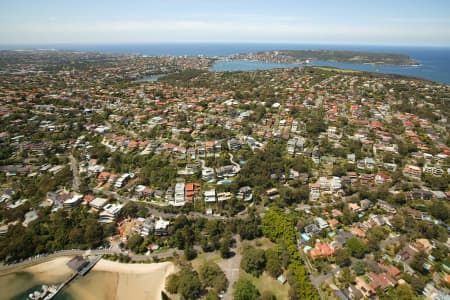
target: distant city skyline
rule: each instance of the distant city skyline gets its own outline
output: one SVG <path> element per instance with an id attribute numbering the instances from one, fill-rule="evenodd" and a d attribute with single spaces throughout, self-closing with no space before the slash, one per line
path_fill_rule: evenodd
<path id="1" fill-rule="evenodd" d="M 181 43 L 204 42 L 299 43 L 338 44 L 397 45 L 432 46 L 450 46 L 450 1 L 441 0 L 359 1 L 354 0 L 340 1 L 325 0 L 321 1 L 271 1 L 243 0 L 217 1 L 183 0 L 145 1 L 132 0 L 128 1 L 85 0 L 73 1 L 40 0 L 34 1 L 17 0 L 0 2 L 0 44 L 114 43 Z"/>

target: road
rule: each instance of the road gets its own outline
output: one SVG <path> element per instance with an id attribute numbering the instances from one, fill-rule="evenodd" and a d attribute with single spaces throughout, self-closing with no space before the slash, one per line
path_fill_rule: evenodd
<path id="1" fill-rule="evenodd" d="M 380 249 L 384 249 L 389 246 L 398 242 L 402 240 L 402 236 L 398 235 L 400 236 L 390 237 L 380 242 Z"/>
<path id="2" fill-rule="evenodd" d="M 327 299 L 322 296 L 321 289 L 321 287 L 320 287 L 322 283 L 336 274 L 340 269 L 341 268 L 338 268 L 327 274 L 318 276 L 314 276 L 314 272 L 315 268 L 312 265 L 309 260 L 309 258 L 303 251 L 303 250 L 299 244 L 298 250 L 301 256 L 305 266 L 310 275 L 309 275 L 311 283 L 313 284 L 317 291 L 320 298 L 321 299 Z"/>
<path id="3" fill-rule="evenodd" d="M 341 268 L 339 266 L 328 273 L 323 275 L 315 276 L 310 275 L 311 282 L 316 288 L 317 289 L 319 290 L 322 284 L 329 279 L 333 277 L 339 272 L 341 271 Z"/>
<path id="4" fill-rule="evenodd" d="M 228 259 L 222 261 L 218 263 L 221 268 L 225 274 L 228 280 L 229 284 L 225 294 L 224 295 L 223 299 L 227 300 L 231 300 L 232 296 L 233 284 L 238 280 L 239 276 L 239 271 L 242 255 L 240 252 L 240 238 L 236 235 L 233 237 L 236 241 L 236 246 L 234 249 L 234 256 Z"/>
<path id="5" fill-rule="evenodd" d="M 229 153 L 231 165 L 232 163 L 236 168 L 236 173 L 239 173 L 241 169 L 240 165 L 233 160 L 234 158 L 233 154 L 230 151 Z"/>
<path id="6" fill-rule="evenodd" d="M 92 190 L 96 193 L 101 193 L 118 201 L 125 204 L 131 201 L 140 203 L 153 204 L 145 201 L 140 201 L 132 198 L 126 197 L 120 195 L 116 192 L 112 191 L 106 191 L 97 187 Z M 227 217 L 215 215 L 206 215 L 199 212 L 191 212 L 188 214 L 184 214 L 188 217 L 195 218 L 205 218 L 209 220 L 218 219 L 242 218 L 246 218 L 248 214 L 244 211 L 237 216 L 231 217 Z M 183 213 L 169 213 L 163 212 L 157 209 L 158 208 L 148 207 L 149 212 L 154 216 L 159 217 L 166 218 L 164 219 L 170 218 L 174 218 Z M 154 202 L 153 205 L 157 205 Z"/>
<path id="7" fill-rule="evenodd" d="M 75 157 L 71 154 L 69 155 L 70 163 L 70 167 L 72 171 L 73 174 L 72 189 L 73 190 L 77 192 L 79 192 L 80 183 L 80 179 L 78 169 L 78 162 Z"/>

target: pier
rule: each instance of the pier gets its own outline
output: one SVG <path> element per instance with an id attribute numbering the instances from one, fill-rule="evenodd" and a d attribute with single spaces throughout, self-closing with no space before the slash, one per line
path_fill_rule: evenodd
<path id="1" fill-rule="evenodd" d="M 74 280 L 79 276 L 83 276 L 87 274 L 95 265 L 101 259 L 103 255 L 96 255 L 90 259 L 85 259 L 80 257 L 76 257 L 67 263 L 70 268 L 74 269 L 74 273 L 69 277 L 54 290 L 47 294 L 43 296 L 44 298 L 40 297 L 34 299 L 39 299 L 50 300 L 54 298 L 64 287 Z"/>

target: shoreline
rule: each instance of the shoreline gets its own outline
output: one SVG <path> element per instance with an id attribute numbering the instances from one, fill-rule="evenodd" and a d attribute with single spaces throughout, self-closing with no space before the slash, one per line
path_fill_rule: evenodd
<path id="1" fill-rule="evenodd" d="M 146 264 L 130 264 L 101 259 L 86 276 L 80 276 L 66 287 L 62 293 L 67 293 L 76 299 L 111 299 L 111 297 L 115 299 L 159 299 L 165 287 L 166 278 L 177 270 L 173 262 L 166 262 Z M 4 278 L 5 284 L 15 276 L 14 273 L 29 273 L 35 278 L 34 285 L 38 282 L 44 282 L 57 283 L 64 280 L 74 272 L 66 264 L 73 256 L 65 256 L 56 258 L 46 262 L 29 267 L 19 268 L 4 275 L 0 275 L 0 279 Z"/>

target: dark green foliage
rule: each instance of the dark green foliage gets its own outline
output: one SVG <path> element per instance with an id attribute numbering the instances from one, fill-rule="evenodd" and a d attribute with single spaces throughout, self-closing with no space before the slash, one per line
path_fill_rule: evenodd
<path id="1" fill-rule="evenodd" d="M 161 291 L 161 299 L 164 300 L 170 300 L 170 299 L 164 291 Z"/>
<path id="2" fill-rule="evenodd" d="M 445 222 L 449 217 L 449 209 L 446 204 L 442 201 L 434 200 L 436 201 L 433 201 L 429 209 L 429 211 L 432 216 Z"/>
<path id="3" fill-rule="evenodd" d="M 385 298 L 386 299 L 407 300 L 412 300 L 417 299 L 416 296 L 415 292 L 410 285 L 406 284 L 399 284 L 397 287 L 389 290 Z"/>
<path id="4" fill-rule="evenodd" d="M 204 286 L 214 288 L 216 292 L 220 292 L 226 289 L 228 284 L 228 281 L 224 273 L 217 264 L 212 262 L 208 262 L 200 266 L 199 273 L 200 278 Z"/>
<path id="5" fill-rule="evenodd" d="M 80 207 L 71 211 L 65 210 L 60 210 L 55 213 L 50 214 L 50 210 L 42 210 L 39 214 L 40 218 L 35 222 L 32 223 L 26 228 L 21 225 L 12 225 L 4 236 L 0 240 L 0 260 L 4 260 L 7 256 L 11 260 L 29 257 L 41 253 L 46 253 L 66 249 L 79 248 L 83 249 L 92 248 L 96 248 L 104 243 L 104 234 L 103 227 L 98 221 L 98 215 L 88 212 L 87 207 Z"/>
<path id="6" fill-rule="evenodd" d="M 363 275 L 366 271 L 366 266 L 363 261 L 358 261 L 354 263 L 352 267 L 356 274 L 359 275 Z"/>
<path id="7" fill-rule="evenodd" d="M 204 73 L 206 71 L 191 69 L 187 70 L 185 70 L 177 73 L 173 73 L 160 78 L 157 80 L 159 81 L 168 83 L 175 84 L 179 81 L 185 82 L 190 80 Z"/>
<path id="8" fill-rule="evenodd" d="M 289 283 L 296 297 L 303 299 L 319 299 L 317 292 L 314 287 L 310 282 L 302 260 L 298 251 L 296 241 L 297 237 L 294 225 L 294 221 L 292 217 L 286 214 L 280 209 L 272 207 L 266 212 L 262 221 L 262 228 L 263 234 L 274 242 L 278 242 L 282 249 L 286 250 L 289 263 L 288 270 L 292 273 L 289 277 Z M 282 250 L 282 262 L 284 255 Z"/>
<path id="9" fill-rule="evenodd" d="M 228 238 L 224 238 L 220 244 L 220 253 L 221 257 L 225 259 L 229 258 L 231 254 L 230 249 L 230 239 Z"/>
<path id="10" fill-rule="evenodd" d="M 166 282 L 165 288 L 168 292 L 172 294 L 176 294 L 178 291 L 178 286 L 180 278 L 180 274 L 178 273 L 174 274 L 172 274 L 167 277 Z"/>
<path id="11" fill-rule="evenodd" d="M 248 240 L 252 240 L 261 236 L 262 234 L 260 226 L 261 225 L 261 221 L 260 217 L 253 213 L 252 213 L 248 219 L 240 220 L 237 221 L 237 230 L 240 235 L 241 239 Z"/>
<path id="12" fill-rule="evenodd" d="M 193 270 L 191 265 L 184 265 L 179 272 L 175 274 L 171 274 L 167 279 L 166 286 L 166 290 L 174 295 L 176 293 L 181 295 L 185 299 L 197 299 L 202 292 L 202 286 L 201 282 L 197 273 Z"/>
<path id="13" fill-rule="evenodd" d="M 129 238 L 127 244 L 127 248 L 132 250 L 134 253 L 138 253 L 140 252 L 140 248 L 144 240 L 140 235 L 136 234 Z"/>
<path id="14" fill-rule="evenodd" d="M 424 267 L 424 263 L 426 263 L 428 254 L 427 254 L 424 252 L 420 252 L 416 254 L 410 265 L 414 270 L 424 275 L 428 274 L 428 272 Z"/>
<path id="15" fill-rule="evenodd" d="M 274 278 L 277 278 L 282 272 L 282 264 L 279 253 L 276 251 L 272 249 L 265 250 L 266 264 L 265 270 Z"/>
<path id="16" fill-rule="evenodd" d="M 264 250 L 255 248 L 253 247 L 249 247 L 245 249 L 244 250 L 244 251 L 241 262 L 241 268 L 248 273 L 249 273 L 257 277 L 258 277 L 263 273 L 265 266 L 266 260 L 265 262 L 265 257 Z"/>
<path id="17" fill-rule="evenodd" d="M 184 255 L 186 260 L 191 260 L 197 257 L 197 252 L 194 248 L 189 246 L 184 249 Z"/>
<path id="18" fill-rule="evenodd" d="M 414 64 L 415 62 L 409 58 L 409 56 L 401 54 L 382 53 L 351 51 L 320 50 L 282 50 L 281 54 L 304 60 L 309 59 L 317 60 L 334 61 L 350 63 L 373 63 L 391 65 L 405 65 Z"/>
<path id="19" fill-rule="evenodd" d="M 370 228 L 367 232 L 368 246 L 373 250 L 378 250 L 379 248 L 379 242 L 385 239 L 388 235 L 389 231 L 384 228 L 380 226 L 377 226 Z"/>
<path id="20" fill-rule="evenodd" d="M 240 279 L 234 283 L 233 288 L 233 299 L 236 300 L 256 300 L 258 296 L 258 291 L 251 281 L 242 279 Z"/>
<path id="21" fill-rule="evenodd" d="M 272 186 L 272 182 L 270 178 L 271 173 L 280 176 L 286 172 L 283 157 L 285 148 L 284 144 L 278 143 L 280 144 L 269 143 L 264 149 L 256 152 L 241 169 L 241 173 L 237 176 L 236 181 L 239 186 L 249 185 L 262 188 L 268 188 Z"/>
<path id="22" fill-rule="evenodd" d="M 157 188 L 166 189 L 171 185 L 174 181 L 177 175 L 177 170 L 175 166 L 170 161 L 168 157 L 161 155 L 154 155 L 151 159 L 147 159 L 143 164 L 141 171 L 140 176 L 142 180 L 142 184 L 149 185 Z"/>
<path id="23" fill-rule="evenodd" d="M 350 266 L 351 263 L 350 254 L 348 250 L 349 249 L 342 248 L 344 249 L 339 249 L 335 252 L 335 256 L 336 264 L 341 267 L 345 267 Z"/>
<path id="24" fill-rule="evenodd" d="M 214 290 L 209 290 L 205 297 L 205 300 L 220 300 L 219 294 Z"/>
<path id="25" fill-rule="evenodd" d="M 346 245 L 352 256 L 353 256 L 357 258 L 362 258 L 369 251 L 369 247 L 363 242 L 360 239 L 356 238 L 351 238 L 347 241 Z"/>
<path id="26" fill-rule="evenodd" d="M 413 289 L 419 294 L 422 293 L 423 289 L 425 288 L 426 284 L 422 278 L 417 276 L 413 276 L 407 273 L 405 273 L 402 275 L 402 279 L 403 279 L 410 284 Z"/>

